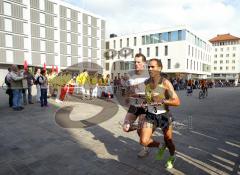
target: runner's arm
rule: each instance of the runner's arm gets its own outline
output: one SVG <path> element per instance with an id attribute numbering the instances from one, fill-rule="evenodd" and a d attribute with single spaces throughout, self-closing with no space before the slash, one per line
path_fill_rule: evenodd
<path id="1" fill-rule="evenodd" d="M 167 94 L 168 92 L 169 98 L 169 99 L 162 100 L 164 101 L 162 102 L 166 105 L 171 106 L 179 106 L 180 104 L 180 100 L 175 91 L 171 83 L 167 80 L 165 80 L 164 85 L 165 83 Z"/>

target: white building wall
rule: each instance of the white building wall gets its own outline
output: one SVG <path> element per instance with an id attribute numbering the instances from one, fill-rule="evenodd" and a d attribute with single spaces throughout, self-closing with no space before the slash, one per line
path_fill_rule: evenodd
<path id="1" fill-rule="evenodd" d="M 213 68 L 212 70 L 213 78 L 220 79 L 232 79 L 239 78 L 240 68 L 240 41 L 236 41 L 239 43 L 232 44 L 231 45 L 229 41 L 229 45 L 223 45 L 213 46 Z"/>
<path id="2" fill-rule="evenodd" d="M 127 38 L 129 38 L 129 48 L 134 49 L 134 54 L 127 57 L 127 60 L 123 57 L 115 56 L 114 59 L 110 58 L 109 60 L 106 60 L 106 64 L 109 64 L 109 70 L 105 70 L 105 74 L 109 74 L 113 73 L 113 76 L 117 76 L 118 72 L 122 75 L 127 70 L 120 70 L 118 65 L 116 65 L 116 71 L 113 70 L 113 62 L 126 61 L 133 61 L 135 53 L 139 53 L 139 49 L 141 49 L 141 53 L 145 55 L 148 60 L 152 58 L 156 58 L 161 59 L 163 66 L 163 72 L 168 73 L 176 73 L 195 74 L 201 77 L 205 77 L 210 76 L 211 64 L 211 46 L 208 41 L 200 40 L 205 43 L 206 47 L 200 47 L 193 43 L 193 38 L 192 38 L 186 34 L 186 40 L 156 43 L 154 44 L 142 44 L 142 36 L 147 35 L 166 32 L 170 31 L 185 30 L 185 28 L 169 28 L 167 29 L 151 32 L 142 33 L 130 35 L 111 38 L 108 39 L 109 45 L 109 49 L 113 49 L 119 51 L 127 46 Z M 165 46 L 169 47 L 168 48 L 168 53 L 169 54 L 165 55 Z M 168 59 L 172 60 L 171 61 L 170 70 L 168 67 Z M 150 50 L 150 55 L 147 55 L 147 48 L 151 49 Z M 136 46 L 134 44 L 134 38 L 135 36 L 137 41 Z M 156 56 L 156 47 L 158 47 L 158 56 Z M 188 53 L 188 48 L 190 45 L 190 53 Z M 119 46 L 122 41 L 122 47 Z M 190 65 L 192 60 L 192 69 Z M 189 63 L 187 67 L 187 59 Z M 209 67 L 207 71 L 205 67 Z M 195 69 L 194 66 L 194 61 L 195 63 Z"/>

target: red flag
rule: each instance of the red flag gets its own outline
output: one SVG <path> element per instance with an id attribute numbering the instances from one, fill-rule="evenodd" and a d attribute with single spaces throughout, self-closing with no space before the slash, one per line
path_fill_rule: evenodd
<path id="1" fill-rule="evenodd" d="M 55 69 L 54 71 L 54 65 L 52 65 L 52 68 L 51 73 L 54 73 Z"/>
<path id="2" fill-rule="evenodd" d="M 58 66 L 56 66 L 56 70 L 55 68 L 56 73 L 58 73 Z"/>
<path id="3" fill-rule="evenodd" d="M 24 70 L 26 71 L 28 68 L 27 60 L 24 60 Z"/>
<path id="4" fill-rule="evenodd" d="M 44 65 L 43 70 L 47 71 L 46 70 L 46 63 L 44 61 Z"/>

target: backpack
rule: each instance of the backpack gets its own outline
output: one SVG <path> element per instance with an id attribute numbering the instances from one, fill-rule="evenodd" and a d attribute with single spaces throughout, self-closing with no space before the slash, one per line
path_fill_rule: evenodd
<path id="1" fill-rule="evenodd" d="M 38 76 L 35 82 L 36 86 L 37 85 L 39 84 L 40 85 L 43 84 L 39 82 L 39 78 L 41 77 L 43 80 L 43 77 L 41 76 Z"/>
<path id="2" fill-rule="evenodd" d="M 10 82 L 7 80 L 7 76 L 5 76 L 5 83 L 9 88 L 11 86 Z"/>

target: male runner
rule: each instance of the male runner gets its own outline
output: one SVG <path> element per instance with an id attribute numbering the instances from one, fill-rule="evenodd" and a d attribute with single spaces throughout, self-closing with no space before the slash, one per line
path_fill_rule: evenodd
<path id="1" fill-rule="evenodd" d="M 132 131 L 137 129 L 138 135 L 140 134 L 141 125 L 143 124 L 144 119 L 145 109 L 141 107 L 138 106 L 141 102 L 141 96 L 144 95 L 145 88 L 145 84 L 144 83 L 149 76 L 148 75 L 145 69 L 146 62 L 146 58 L 143 54 L 139 53 L 135 55 L 135 70 L 129 73 L 129 87 L 127 93 L 127 104 L 130 100 L 130 106 L 128 111 L 125 117 L 123 127 L 123 131 L 128 132 Z M 144 147 L 138 154 L 139 157 L 144 157 L 148 155 L 149 151 L 148 147 Z M 133 124 L 137 119 L 138 117 L 138 126 L 134 126 Z"/>
<path id="2" fill-rule="evenodd" d="M 147 104 L 147 109 L 144 126 L 141 130 L 140 138 L 140 142 L 143 146 L 150 147 L 159 147 L 160 143 L 152 139 L 152 135 L 155 127 L 160 127 L 163 132 L 165 144 L 160 148 L 156 158 L 158 160 L 162 159 L 163 154 L 167 146 L 170 153 L 170 157 L 167 161 L 166 166 L 167 169 L 173 168 L 173 164 L 175 160 L 175 146 L 173 142 L 172 135 L 173 130 L 172 121 L 172 116 L 169 110 L 168 106 L 180 106 L 180 101 L 170 81 L 161 76 L 162 64 L 159 59 L 154 58 L 149 61 L 148 67 L 150 78 L 146 82 L 145 92 Z"/>

